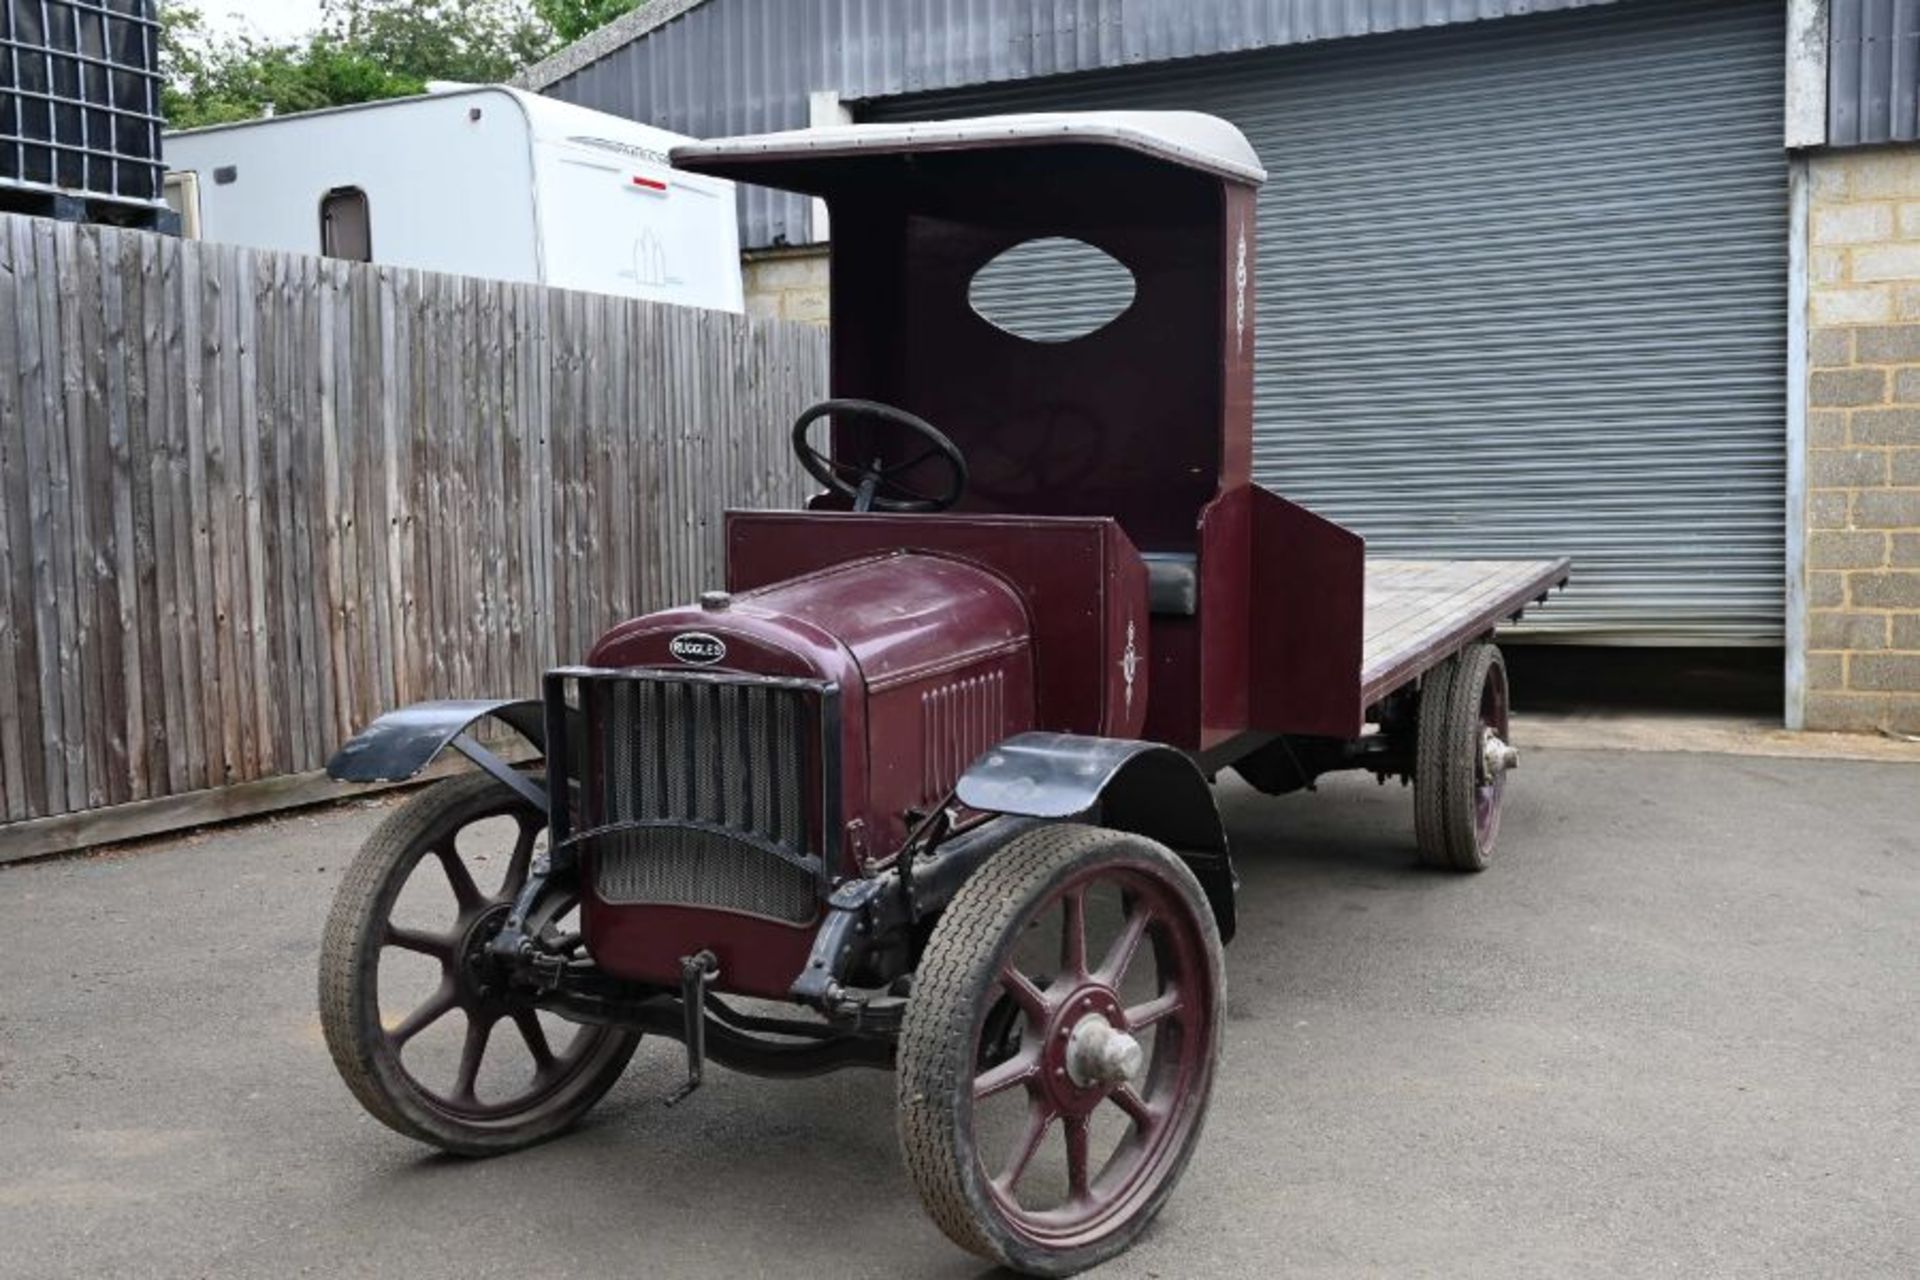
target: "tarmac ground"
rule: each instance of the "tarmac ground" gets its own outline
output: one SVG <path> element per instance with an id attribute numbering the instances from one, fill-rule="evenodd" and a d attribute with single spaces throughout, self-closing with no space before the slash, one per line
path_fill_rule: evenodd
<path id="1" fill-rule="evenodd" d="M 1498 864 L 1466 879 L 1414 867 L 1409 792 L 1349 777 L 1276 801 L 1229 782 L 1220 792 L 1244 885 L 1240 936 L 1229 950 L 1229 1041 L 1207 1134 L 1185 1180 L 1146 1239 L 1103 1273 L 1120 1276 L 1916 1276 L 1920 1262 L 1920 768 L 1909 763 L 1644 750 L 1531 749 L 1511 785 Z M 892 1079 L 872 1071 L 777 1083 L 712 1070 L 706 1090 L 673 1110 L 662 1104 L 684 1068 L 678 1046 L 653 1042 L 579 1131 L 522 1155 L 476 1163 L 432 1154 L 366 1117 L 338 1081 L 321 1040 L 313 993 L 320 927 L 345 861 L 396 798 L 380 798 L 63 860 L 0 868 L 0 933 L 12 958 L 0 997 L 0 1275 L 11 1277 L 803 1277 L 983 1275 L 924 1218 L 896 1154 Z M 1550 741 L 1579 741 L 1564 721 Z"/>

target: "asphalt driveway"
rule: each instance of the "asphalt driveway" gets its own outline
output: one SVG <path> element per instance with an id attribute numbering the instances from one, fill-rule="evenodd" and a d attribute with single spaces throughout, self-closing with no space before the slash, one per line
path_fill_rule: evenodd
<path id="1" fill-rule="evenodd" d="M 1534 751 L 1514 783 L 1499 866 L 1468 880 L 1413 869 L 1409 795 L 1356 779 L 1276 802 L 1231 785 L 1222 792 L 1246 887 L 1231 974 L 1229 1056 L 1201 1153 L 1157 1227 L 1111 1276 L 1920 1276 L 1920 767 L 1674 754 Z M 677 1046 L 651 1046 L 582 1131 L 536 1151 L 479 1165 L 430 1155 L 363 1116 L 333 1074 L 314 1013 L 314 965 L 321 923 L 343 863 L 384 810 L 364 803 L 86 858 L 0 870 L 0 1276 L 810 1277 L 979 1275 L 922 1216 L 894 1151 L 891 1079 L 872 1073 L 780 1084 L 714 1072 L 704 1093 L 673 1111 L 661 1104 L 680 1070 Z"/>

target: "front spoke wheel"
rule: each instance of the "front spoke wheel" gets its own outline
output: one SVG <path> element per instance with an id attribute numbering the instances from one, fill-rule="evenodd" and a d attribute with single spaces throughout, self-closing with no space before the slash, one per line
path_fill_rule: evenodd
<path id="1" fill-rule="evenodd" d="M 443 781 L 420 792 L 381 824 L 350 866 L 336 897 L 323 941 L 320 989 L 322 1024 L 329 1050 L 346 1083 L 367 1110 L 397 1131 L 459 1154 L 484 1155 L 517 1149 L 559 1133 L 585 1113 L 616 1081 L 640 1039 L 635 1031 L 555 1022 L 565 1033 L 556 1037 L 528 996 L 514 989 L 488 948 L 526 882 L 545 826 L 544 815 L 515 792 L 482 773 Z M 562 889 L 542 897 L 527 925 L 539 936 L 580 940 L 564 924 L 573 899 Z"/>
<path id="2" fill-rule="evenodd" d="M 923 954 L 903 1024 L 899 1053 L 900 1133 L 906 1163 L 930 1215 L 953 1240 L 987 1258 L 1030 1274 L 1069 1275 L 1123 1251 L 1168 1197 L 1197 1141 L 1210 1093 L 1220 1042 L 1223 977 L 1217 925 L 1193 871 L 1163 847 L 1130 835 L 1061 825 L 1021 836 L 977 870 L 945 910 Z"/>

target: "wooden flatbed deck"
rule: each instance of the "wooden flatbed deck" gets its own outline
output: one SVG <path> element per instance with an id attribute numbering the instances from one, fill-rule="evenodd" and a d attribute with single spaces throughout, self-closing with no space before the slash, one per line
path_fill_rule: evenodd
<path id="1" fill-rule="evenodd" d="M 1521 614 L 1522 610 L 1568 580 L 1569 560 L 1439 560 L 1369 559 L 1366 566 L 1362 676 L 1363 704 L 1369 705 L 1438 664 L 1470 640 Z"/>

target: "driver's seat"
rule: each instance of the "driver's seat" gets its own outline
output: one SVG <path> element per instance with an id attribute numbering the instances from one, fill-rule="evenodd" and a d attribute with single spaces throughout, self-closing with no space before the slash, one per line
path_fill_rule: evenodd
<path id="1" fill-rule="evenodd" d="M 1189 552 L 1141 552 L 1141 558 L 1147 571 L 1149 612 L 1153 615 L 1191 617 L 1197 613 L 1198 584 L 1197 555 Z"/>

